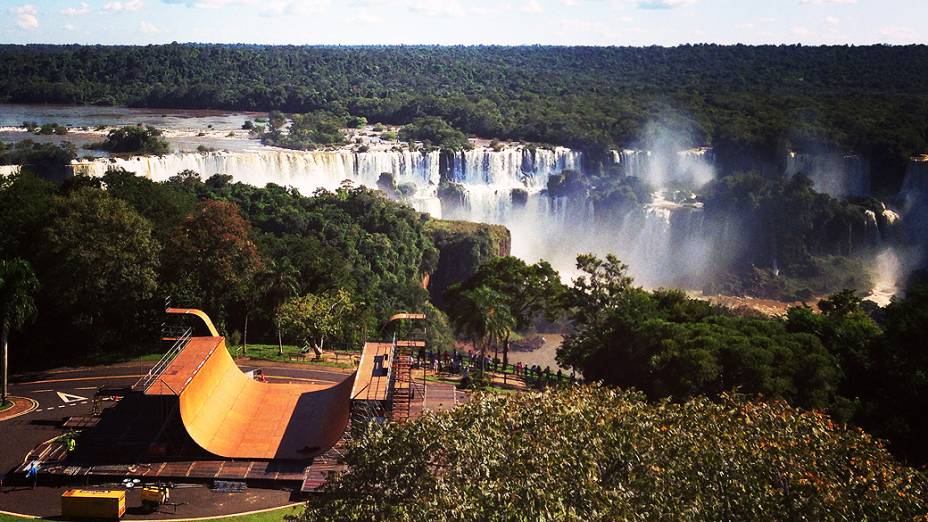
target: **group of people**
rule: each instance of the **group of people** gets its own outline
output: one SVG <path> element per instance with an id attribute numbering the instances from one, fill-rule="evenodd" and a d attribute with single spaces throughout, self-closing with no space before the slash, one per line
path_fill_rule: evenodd
<path id="1" fill-rule="evenodd" d="M 533 381 L 538 383 L 561 382 L 566 378 L 560 367 L 553 373 L 549 365 L 543 368 L 539 365 L 528 365 L 518 362 L 514 365 L 510 364 L 503 365 L 498 358 L 492 358 L 485 354 L 482 362 L 481 355 L 473 350 L 468 350 L 466 356 L 455 348 L 451 351 L 434 351 L 420 346 L 415 362 L 417 366 L 431 369 L 437 373 L 442 372 L 453 374 L 467 374 L 469 369 L 481 367 L 481 361 L 485 370 L 507 372 L 511 371 L 513 375 L 520 376 L 526 381 Z M 569 379 L 574 381 L 574 376 L 570 375 Z"/>

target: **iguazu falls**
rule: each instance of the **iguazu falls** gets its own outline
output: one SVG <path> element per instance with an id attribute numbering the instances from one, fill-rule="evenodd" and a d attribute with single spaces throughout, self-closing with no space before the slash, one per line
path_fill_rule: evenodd
<path id="1" fill-rule="evenodd" d="M 0 441 L 0 519 L 509 521 L 928 520 L 928 111 L 928 4 L 903 0 L 813 0 L 732 2 L 723 0 L 353 0 L 349 2 L 294 0 L 0 0 Z"/>
<path id="2" fill-rule="evenodd" d="M 214 174 L 230 175 L 232 180 L 260 187 L 270 184 L 291 188 L 308 195 L 319 189 L 334 190 L 345 182 L 376 189 L 430 217 L 504 225 L 512 234 L 512 254 L 531 262 L 547 260 L 568 280 L 575 272 L 575 258 L 579 253 L 618 254 L 637 281 L 652 288 L 673 286 L 708 295 L 727 291 L 720 282 L 745 259 L 753 266 L 779 273 L 777 237 L 748 229 L 756 216 L 711 205 L 707 210 L 703 189 L 720 178 L 713 148 L 692 146 L 688 137 L 662 127 L 638 148 L 615 150 L 589 161 L 582 151 L 562 147 L 473 139 L 468 150 L 437 150 L 384 138 L 370 126 L 349 131 L 351 145 L 304 152 L 263 145 L 246 135 L 232 136 L 192 128 L 199 120 L 192 116 L 165 127 L 178 148 L 191 145 L 184 139 L 199 138 L 199 150 L 174 150 L 163 155 L 91 157 L 70 161 L 67 174 L 102 178 L 109 170 L 123 170 L 160 183 L 186 171 L 208 177 Z M 840 239 L 821 237 L 821 254 L 855 259 L 868 272 L 854 282 L 869 298 L 884 306 L 897 291 L 902 280 L 922 260 L 919 226 L 924 220 L 923 159 L 912 157 L 899 191 L 882 200 L 872 197 L 870 160 L 858 154 L 833 152 L 807 153 L 789 150 L 772 178 L 785 182 L 800 174 L 808 178 L 814 191 L 850 205 L 841 226 Z M 829 290 L 820 287 L 798 296 L 756 288 L 739 289 L 739 293 L 796 302 Z M 23 140 L 32 134 L 11 125 L 0 131 Z M 224 114 L 220 119 L 242 121 L 244 115 Z M 63 108 L 61 118 L 69 119 L 68 109 Z"/>

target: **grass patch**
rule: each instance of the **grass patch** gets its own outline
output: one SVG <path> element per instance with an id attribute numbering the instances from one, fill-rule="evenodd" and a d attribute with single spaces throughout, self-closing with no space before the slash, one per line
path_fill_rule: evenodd
<path id="1" fill-rule="evenodd" d="M 456 385 L 461 381 L 458 379 L 454 379 L 446 377 L 438 376 L 426 376 L 425 379 L 428 382 L 433 382 Z"/>
<path id="2" fill-rule="evenodd" d="M 296 516 L 303 512 L 303 506 L 293 506 L 266 512 L 247 515 L 235 516 L 222 518 L 210 519 L 213 520 L 227 522 L 272 522 L 283 521 L 288 516 Z"/>
<path id="3" fill-rule="evenodd" d="M 298 362 L 306 364 L 327 367 L 349 369 L 353 369 L 355 364 L 346 356 L 340 356 L 340 361 L 324 360 L 315 360 L 312 354 L 308 354 L 305 360 L 301 360 L 295 359 L 291 360 L 289 356 L 300 353 L 300 348 L 294 345 L 283 345 L 283 355 L 279 355 L 279 347 L 275 344 L 249 344 L 244 354 L 246 356 L 253 359 L 278 362 Z M 242 356 L 241 346 L 234 348 L 229 347 L 229 351 L 234 357 L 238 357 Z"/>
<path id="4" fill-rule="evenodd" d="M 13 405 L 12 401 L 6 401 L 2 403 L 0 403 L 0 412 L 4 411 L 12 407 Z"/>

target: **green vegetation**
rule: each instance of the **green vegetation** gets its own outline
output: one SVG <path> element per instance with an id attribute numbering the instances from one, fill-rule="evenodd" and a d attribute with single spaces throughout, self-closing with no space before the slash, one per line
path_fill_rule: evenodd
<path id="1" fill-rule="evenodd" d="M 322 110 L 351 114 L 387 124 L 406 124 L 426 115 L 440 118 L 461 131 L 482 137 L 564 145 L 583 149 L 595 156 L 611 148 L 633 145 L 645 137 L 648 122 L 662 119 L 691 134 L 694 144 L 714 146 L 724 173 L 777 165 L 787 148 L 853 150 L 872 159 L 877 189 L 898 187 L 908 156 L 927 151 L 924 123 L 928 118 L 928 73 L 924 67 L 928 46 L 867 46 L 847 47 L 689 45 L 672 48 L 509 47 L 417 46 L 389 47 L 321 47 L 173 44 L 156 46 L 0 46 L 0 100 L 11 102 L 66 103 L 202 109 L 206 108 L 307 113 Z"/>
<path id="2" fill-rule="evenodd" d="M 36 122 L 28 121 L 23 123 L 23 127 L 29 132 L 39 135 L 66 135 L 68 132 L 68 127 L 57 123 L 49 123 L 38 125 Z"/>
<path id="3" fill-rule="evenodd" d="M 114 153 L 148 155 L 162 155 L 171 152 L 169 144 L 162 136 L 162 132 L 154 127 L 137 125 L 139 126 L 128 126 L 110 130 L 105 141 L 88 145 L 86 148 L 104 150 Z"/>
<path id="4" fill-rule="evenodd" d="M 38 288 L 38 281 L 29 263 L 20 259 L 6 260 L 0 259 L 0 367 L 0 405 L 6 406 L 8 402 L 8 340 L 11 332 L 22 328 L 28 323 L 33 321 L 37 313 L 33 295 Z"/>
<path id="5" fill-rule="evenodd" d="M 401 141 L 421 141 L 426 148 L 438 148 L 444 150 L 456 151 L 473 147 L 465 134 L 450 125 L 439 117 L 428 116 L 419 118 L 400 129 L 398 136 Z"/>
<path id="6" fill-rule="evenodd" d="M 446 298 L 448 314 L 459 335 L 471 339 L 481 353 L 481 374 L 484 370 L 485 357 L 489 348 L 495 346 L 494 359 L 498 359 L 498 348 L 503 347 L 503 364 L 508 364 L 509 342 L 515 331 L 525 331 L 532 327 L 536 319 L 543 318 L 553 322 L 560 313 L 560 299 L 566 289 L 551 266 L 545 262 L 529 265 L 514 257 L 506 256 L 492 259 L 483 265 L 466 281 L 451 286 L 446 293 Z M 479 374 L 475 379 L 482 382 Z"/>
<path id="7" fill-rule="evenodd" d="M 781 299 L 807 299 L 811 296 L 846 288 L 864 291 L 872 288 L 868 270 L 853 255 L 867 252 L 871 245 L 871 223 L 866 214 L 869 209 L 880 216 L 879 203 L 871 200 L 844 201 L 814 191 L 811 181 L 803 175 L 797 175 L 788 180 L 769 180 L 755 173 L 725 177 L 711 182 L 701 190 L 700 197 L 704 201 L 706 217 L 716 230 L 728 230 L 719 236 L 720 245 L 743 245 L 726 275 L 706 290 L 710 293 L 746 294 Z M 776 269 L 782 272 L 776 277 L 773 273 Z"/>
<path id="8" fill-rule="evenodd" d="M 641 390 L 653 399 L 671 396 L 680 400 L 704 394 L 715 397 L 726 391 L 737 389 L 745 393 L 785 399 L 796 405 L 809 408 L 824 408 L 833 404 L 840 375 L 837 363 L 814 335 L 789 332 L 781 321 L 764 317 L 741 317 L 727 309 L 689 298 L 682 291 L 662 290 L 650 292 L 634 287 L 625 267 L 613 257 L 602 260 L 581 255 L 577 265 L 584 275 L 577 279 L 567 298 L 574 329 L 566 338 L 558 354 L 560 362 L 582 371 L 586 379 Z"/>
<path id="9" fill-rule="evenodd" d="M 351 369 L 356 368 L 353 361 L 347 354 L 342 356 L 343 352 L 339 352 L 338 360 L 327 359 L 315 359 L 312 353 L 307 354 L 303 353 L 301 347 L 291 344 L 248 344 L 247 348 L 243 354 L 240 346 L 231 346 L 227 342 L 227 347 L 232 357 L 246 357 L 253 360 L 258 360 L 287 363 L 298 363 L 332 368 Z M 299 354 L 306 355 L 306 359 L 293 358 L 289 356 Z"/>
<path id="10" fill-rule="evenodd" d="M 70 143 L 57 144 L 45 143 L 36 143 L 29 140 L 23 140 L 13 144 L 0 143 L 0 165 L 21 165 L 24 170 L 49 180 L 62 180 L 67 174 L 67 166 L 76 156 L 76 148 Z"/>
<path id="11" fill-rule="evenodd" d="M 671 398 L 678 401 L 700 396 L 715 398 L 732 391 L 773 399 L 784 399 L 794 406 L 826 410 L 840 422 L 851 422 L 891 441 L 890 450 L 914 463 L 928 461 L 928 452 L 919 441 L 928 435 L 928 424 L 916 405 L 928 397 L 928 382 L 923 373 L 928 364 L 918 331 L 928 326 L 928 286 L 918 283 L 908 288 L 907 295 L 871 317 L 856 294 L 850 289 L 818 302 L 820 314 L 805 306 L 792 308 L 784 319 L 744 313 L 691 298 L 677 290 L 646 291 L 633 285 L 624 265 L 611 256 L 604 260 L 580 255 L 577 266 L 583 274 L 568 292 L 564 301 L 572 329 L 557 352 L 559 363 L 583 373 L 585 379 L 642 391 L 652 400 Z"/>
<path id="12" fill-rule="evenodd" d="M 752 403 L 725 396 L 719 404 L 700 398 L 683 403 L 648 403 L 638 394 L 585 385 L 558 391 L 512 395 L 481 394 L 467 405 L 405 423 L 394 423 L 368 431 L 351 444 L 347 458 L 350 470 L 327 484 L 325 494 L 310 501 L 302 520 L 681 520 L 916 520 L 928 514 L 928 479 L 913 469 L 899 466 L 882 446 L 861 431 L 842 428 L 820 413 L 798 411 L 780 402 Z"/>
<path id="13" fill-rule="evenodd" d="M 291 125 L 285 129 L 286 116 L 278 111 L 274 111 L 269 114 L 269 130 L 260 136 L 263 144 L 299 150 L 312 150 L 319 147 L 343 145 L 347 142 L 343 129 L 357 123 L 356 119 L 348 115 L 340 116 L 330 112 L 321 110 L 310 113 L 290 115 Z"/>
<path id="14" fill-rule="evenodd" d="M 432 241 L 441 253 L 435 270 L 431 273 L 429 286 L 433 303 L 440 307 L 444 307 L 444 295 L 450 285 L 468 278 L 484 263 L 498 256 L 508 256 L 511 248 L 511 238 L 509 230 L 502 226 L 460 221 L 440 220 L 429 220 L 424 227 Z"/>
<path id="15" fill-rule="evenodd" d="M 431 306 L 422 283 L 424 274 L 434 272 L 439 255 L 422 216 L 370 189 L 345 186 L 334 192 L 318 191 L 308 198 L 291 189 L 270 185 L 262 189 L 231 181 L 230 176 L 216 175 L 202 182 L 196 173 L 185 172 L 161 184 L 122 171 L 111 171 L 101 179 L 76 177 L 58 185 L 40 179 L 28 172 L 0 179 L 0 245 L 5 260 L 19 257 L 32 264 L 40 284 L 35 296 L 38 320 L 12 336 L 11 345 L 29 347 L 11 352 L 15 364 L 41 366 L 127 357 L 154 351 L 161 309 L 167 296 L 175 306 L 203 307 L 227 336 L 241 331 L 246 341 L 278 342 L 277 308 L 293 296 L 345 294 L 354 305 L 350 325 L 326 337 L 325 346 L 354 350 L 381 331 L 382 321 L 398 310 L 424 311 L 429 314 L 428 332 L 436 346 L 451 346 L 451 329 L 443 313 Z M 289 343 L 304 341 L 300 338 L 284 338 Z"/>
<path id="16" fill-rule="evenodd" d="M 321 352 L 325 347 L 325 340 L 340 334 L 344 338 L 347 334 L 346 330 L 353 322 L 348 320 L 355 313 L 355 304 L 351 302 L 351 297 L 344 289 L 326 294 L 318 295 L 308 294 L 291 298 L 282 304 L 277 310 L 277 320 L 283 331 L 287 333 L 288 338 L 300 340 L 306 348 L 313 347 Z"/>

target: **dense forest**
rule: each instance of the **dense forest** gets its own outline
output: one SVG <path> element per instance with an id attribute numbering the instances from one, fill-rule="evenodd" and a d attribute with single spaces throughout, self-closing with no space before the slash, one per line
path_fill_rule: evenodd
<path id="1" fill-rule="evenodd" d="M 428 312 L 430 341 L 438 348 L 449 348 L 452 334 L 445 315 L 431 305 L 423 277 L 434 274 L 431 290 L 440 295 L 449 284 L 471 275 L 482 262 L 508 252 L 508 233 L 500 227 L 435 221 L 386 198 L 378 191 L 346 185 L 335 192 L 319 191 L 306 197 L 291 189 L 272 185 L 262 188 L 232 182 L 229 176 L 216 174 L 203 181 L 195 172 L 186 171 L 161 184 L 124 171 L 111 171 L 101 178 L 76 177 L 60 182 L 45 181 L 29 170 L 0 180 L 0 249 L 4 261 L 24 260 L 38 283 L 31 294 L 37 313 L 13 332 L 11 359 L 18 368 L 130 356 L 136 350 L 159 349 L 155 344 L 165 302 L 208 310 L 224 334 L 236 339 L 277 341 L 281 304 L 308 295 L 346 300 L 351 313 L 337 317 L 338 328 L 328 335 L 329 346 L 354 349 L 379 334 L 384 320 L 398 310 L 414 309 Z M 285 332 L 285 341 L 299 344 L 305 341 Z M 31 148 L 12 151 L 21 154 L 33 153 Z"/>
<path id="2" fill-rule="evenodd" d="M 735 390 L 750 396 L 787 400 L 793 406 L 826 411 L 838 422 L 851 422 L 889 440 L 892 451 L 922 465 L 928 458 L 923 441 L 928 433 L 928 425 L 921 410 L 928 393 L 928 382 L 924 370 L 928 365 L 923 339 L 917 332 L 928 326 L 928 286 L 923 273 L 915 274 L 905 295 L 882 309 L 860 299 L 852 290 L 842 291 L 818 302 L 816 311 L 807 306 L 791 307 L 785 317 L 770 317 L 751 311 L 712 305 L 675 289 L 648 291 L 636 286 L 619 259 L 580 256 L 577 263 L 582 274 L 561 299 L 572 327 L 557 355 L 562 364 L 581 370 L 586 379 L 642 391 L 652 400 L 671 398 L 678 401 L 700 396 L 717 397 Z"/>
<path id="3" fill-rule="evenodd" d="M 708 520 L 923 520 L 927 509 L 928 476 L 897 464 L 879 443 L 863 432 L 837 425 L 823 414 L 792 409 L 781 402 L 756 403 L 726 395 L 717 403 L 701 398 L 679 403 L 645 401 L 639 394 L 598 386 L 583 386 L 537 394 L 480 395 L 466 405 L 404 423 L 389 423 L 352 440 L 346 459 L 351 469 L 327 482 L 323 494 L 313 496 L 299 521 L 444 520 L 457 522 L 517 520 L 652 521 Z"/>
<path id="4" fill-rule="evenodd" d="M 370 121 L 404 124 L 425 116 L 439 116 L 455 127 L 480 136 L 567 145 L 583 149 L 592 158 L 610 148 L 632 145 L 645 138 L 649 122 L 660 119 L 688 134 L 693 144 L 715 146 L 721 168 L 731 171 L 778 165 L 786 148 L 853 150 L 873 160 L 876 190 L 895 191 L 909 155 L 928 151 L 928 47 L 699 46 L 631 48 L 546 47 L 286 47 L 172 44 L 159 46 L 0 46 L 0 101 L 67 103 L 203 109 L 282 110 L 288 112 L 343 111 Z"/>

